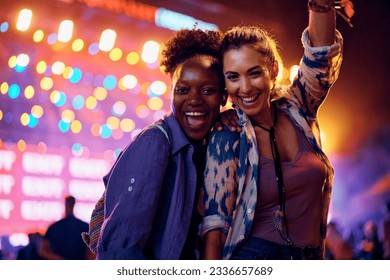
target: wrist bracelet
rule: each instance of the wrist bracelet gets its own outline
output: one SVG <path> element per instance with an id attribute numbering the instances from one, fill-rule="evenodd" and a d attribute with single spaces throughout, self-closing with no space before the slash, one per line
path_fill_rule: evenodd
<path id="1" fill-rule="evenodd" d="M 326 13 L 330 11 L 331 10 L 333 10 L 348 23 L 350 27 L 354 27 L 353 26 L 350 19 L 354 14 L 353 4 L 352 1 L 348 0 L 329 0 L 328 4 L 322 5 L 318 4 L 315 0 L 309 0 L 308 3 L 308 9 L 311 11 L 321 13 Z"/>
<path id="2" fill-rule="evenodd" d="M 334 5 L 333 1 L 329 1 L 328 4 L 324 5 L 322 5 L 318 4 L 315 0 L 309 0 L 308 3 L 308 9 L 314 12 L 322 13 L 326 13 L 333 9 L 333 5 Z"/>

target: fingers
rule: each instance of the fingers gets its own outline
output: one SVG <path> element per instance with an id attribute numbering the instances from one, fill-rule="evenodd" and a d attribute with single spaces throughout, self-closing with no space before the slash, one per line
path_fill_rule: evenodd
<path id="1" fill-rule="evenodd" d="M 236 132 L 241 132 L 242 130 L 241 126 L 240 126 L 238 121 L 239 121 L 236 111 L 234 109 L 230 109 L 220 113 L 220 122 L 229 128 L 229 130 L 233 132 L 238 131 Z M 218 129 L 218 131 L 222 131 L 222 127 L 221 126 L 221 130 Z"/>

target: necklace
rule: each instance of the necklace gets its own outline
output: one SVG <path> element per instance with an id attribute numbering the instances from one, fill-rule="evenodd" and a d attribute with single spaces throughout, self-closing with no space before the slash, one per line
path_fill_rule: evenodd
<path id="1" fill-rule="evenodd" d="M 287 245 L 291 245 L 293 244 L 289 237 L 286 214 L 285 205 L 286 200 L 284 183 L 283 178 L 281 162 L 280 156 L 276 140 L 275 133 L 275 127 L 277 123 L 277 109 L 275 105 L 273 105 L 274 113 L 273 121 L 273 125 L 269 129 L 255 122 L 252 122 L 254 125 L 264 130 L 269 133 L 270 142 L 273 160 L 275 169 L 276 179 L 278 187 L 278 195 L 279 209 L 275 213 L 273 220 L 273 225 L 278 231 L 280 235 Z M 283 225 L 286 232 L 286 236 L 282 235 Z"/>

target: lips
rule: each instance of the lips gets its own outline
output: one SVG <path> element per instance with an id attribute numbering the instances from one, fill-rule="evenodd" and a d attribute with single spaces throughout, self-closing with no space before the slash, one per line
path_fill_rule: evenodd
<path id="1" fill-rule="evenodd" d="M 240 98 L 244 104 L 245 104 L 249 105 L 254 103 L 260 95 L 261 94 L 259 94 L 249 97 L 240 97 Z"/>
<path id="2" fill-rule="evenodd" d="M 185 113 L 186 119 L 189 125 L 193 127 L 198 127 L 202 126 L 205 122 L 206 118 L 206 114 L 205 112 L 201 112 L 197 111 L 195 112 L 187 112 Z"/>

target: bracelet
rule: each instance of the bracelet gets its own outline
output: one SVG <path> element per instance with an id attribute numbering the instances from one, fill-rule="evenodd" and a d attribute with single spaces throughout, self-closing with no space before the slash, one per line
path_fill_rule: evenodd
<path id="1" fill-rule="evenodd" d="M 329 1 L 328 4 L 324 5 L 322 5 L 318 4 L 315 0 L 309 0 L 308 3 L 308 9 L 314 12 L 322 13 L 326 13 L 333 9 L 333 5 L 334 5 L 333 1 Z"/>
<path id="2" fill-rule="evenodd" d="M 326 13 L 330 11 L 331 10 L 333 10 L 348 23 L 350 27 L 354 27 L 353 26 L 350 19 L 351 19 L 354 14 L 353 4 L 352 1 L 348 0 L 329 0 L 328 4 L 324 5 L 322 5 L 318 4 L 315 0 L 309 0 L 308 3 L 308 9 L 311 11 L 321 13 Z"/>

